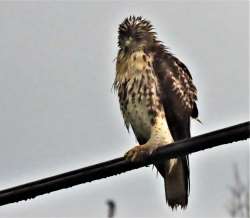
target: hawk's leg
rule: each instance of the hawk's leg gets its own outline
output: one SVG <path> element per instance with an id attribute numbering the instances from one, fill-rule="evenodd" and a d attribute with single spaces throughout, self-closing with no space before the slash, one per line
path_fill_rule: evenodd
<path id="1" fill-rule="evenodd" d="M 166 121 L 158 118 L 156 120 L 156 124 L 152 127 L 151 132 L 151 136 L 148 141 L 144 144 L 135 146 L 135 147 L 131 149 L 125 154 L 125 158 L 128 160 L 133 161 L 139 161 L 143 160 L 150 155 L 159 147 L 163 145 L 169 144 L 173 142 L 173 138 L 172 137 Z"/>

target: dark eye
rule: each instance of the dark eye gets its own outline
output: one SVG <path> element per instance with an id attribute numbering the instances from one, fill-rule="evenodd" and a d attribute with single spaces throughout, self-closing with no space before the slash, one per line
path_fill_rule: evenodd
<path id="1" fill-rule="evenodd" d="M 136 33 L 135 35 L 135 39 L 138 40 L 142 39 L 141 38 L 141 34 L 140 33 Z"/>
<path id="2" fill-rule="evenodd" d="M 142 32 L 136 32 L 135 37 L 136 40 L 142 40 L 144 37 L 144 33 Z"/>

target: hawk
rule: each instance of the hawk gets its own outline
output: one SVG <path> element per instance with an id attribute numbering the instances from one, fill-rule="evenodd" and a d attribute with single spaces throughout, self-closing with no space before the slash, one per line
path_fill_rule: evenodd
<path id="1" fill-rule="evenodd" d="M 190 137 L 190 118 L 198 119 L 198 111 L 196 103 L 197 97 L 197 91 L 192 81 L 192 77 L 187 67 L 164 46 L 162 42 L 158 40 L 151 24 L 149 21 L 141 17 L 130 16 L 120 24 L 118 32 L 118 45 L 119 49 L 116 61 L 116 73 L 115 80 L 113 85 L 118 94 L 120 107 L 127 130 L 131 127 L 139 143 L 125 154 L 126 159 L 132 161 L 138 161 L 142 160 L 149 155 L 160 146 L 168 144 L 172 142 Z M 166 201 L 172 209 L 179 207 L 184 208 L 188 205 L 189 187 L 189 158 L 186 156 L 163 161 L 155 166 L 164 180 Z"/>

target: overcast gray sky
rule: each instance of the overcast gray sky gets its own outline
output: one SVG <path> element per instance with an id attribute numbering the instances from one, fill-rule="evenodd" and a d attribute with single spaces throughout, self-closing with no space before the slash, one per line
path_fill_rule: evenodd
<path id="1" fill-rule="evenodd" d="M 146 2 L 122 3 L 116 2 L 97 3 L 78 2 L 48 2 L 42 3 L 27 2 L 17 3 L 0 2 L 0 149 L 0 159 L 1 189 L 93 164 L 120 156 L 135 144 L 134 135 L 126 132 L 120 112 L 117 98 L 111 91 L 115 73 L 115 65 L 113 61 L 117 52 L 117 28 L 124 18 L 132 14 L 141 15 L 152 21 L 160 39 L 187 65 L 191 72 L 198 90 L 200 117 L 204 125 L 192 122 L 192 136 L 249 120 L 248 29 L 248 3 L 239 1 L 231 2 L 162 2 L 158 3 Z M 249 175 L 249 146 L 247 140 L 192 154 L 190 158 L 191 176 L 191 192 L 188 208 L 184 211 L 171 211 L 165 204 L 163 181 L 151 168 L 144 168 L 117 176 L 44 195 L 32 200 L 8 205 L 0 208 L 0 217 L 106 217 L 107 212 L 106 199 L 111 198 L 117 202 L 117 217 L 228 217 L 225 207 L 229 197 L 228 186 L 233 183 L 232 165 L 236 162 L 245 181 Z"/>

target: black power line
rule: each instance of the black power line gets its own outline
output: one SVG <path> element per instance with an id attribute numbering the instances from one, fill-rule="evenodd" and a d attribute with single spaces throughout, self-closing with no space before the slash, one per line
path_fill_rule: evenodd
<path id="1" fill-rule="evenodd" d="M 68 172 L 54 176 L 35 181 L 11 188 L 0 191 L 0 205 L 3 205 L 29 199 L 44 194 L 58 190 L 71 187 L 80 184 L 119 174 L 128 171 L 136 169 L 162 160 L 163 159 L 176 157 L 210 148 L 224 144 L 235 142 L 241 140 L 245 140 L 250 137 L 250 122 L 246 122 L 240 124 L 215 131 L 188 139 L 179 141 L 160 148 L 144 161 L 143 162 L 133 163 L 127 161 L 122 157 L 94 165 Z"/>

